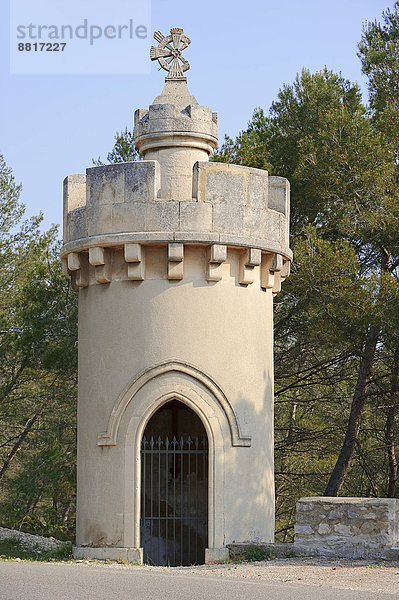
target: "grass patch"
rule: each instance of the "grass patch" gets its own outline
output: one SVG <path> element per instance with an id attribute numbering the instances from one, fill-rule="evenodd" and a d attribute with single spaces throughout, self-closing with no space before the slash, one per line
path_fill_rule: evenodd
<path id="1" fill-rule="evenodd" d="M 267 550 L 266 548 L 261 546 L 257 544 L 253 544 L 248 547 L 246 554 L 246 559 L 250 562 L 269 560 L 273 558 L 272 554 L 271 549 Z"/>
<path id="2" fill-rule="evenodd" d="M 72 544 L 69 542 L 64 542 L 62 547 L 52 550 L 45 549 L 39 544 L 35 544 L 32 548 L 18 538 L 14 537 L 4 539 L 0 540 L 0 559 L 2 560 L 19 558 L 23 560 L 46 561 L 60 561 L 69 559 L 72 555 Z"/>

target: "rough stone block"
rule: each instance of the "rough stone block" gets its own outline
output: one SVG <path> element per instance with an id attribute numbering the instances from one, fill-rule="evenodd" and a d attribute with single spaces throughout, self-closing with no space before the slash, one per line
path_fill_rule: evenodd
<path id="1" fill-rule="evenodd" d="M 87 205 L 91 207 L 98 207 L 106 205 L 111 205 L 124 202 L 125 188 L 125 163 L 119 163 L 89 168 L 86 170 L 87 176 L 87 188 L 88 190 Z"/>
<path id="2" fill-rule="evenodd" d="M 209 202 L 213 204 L 227 203 L 230 205 L 247 206 L 254 209 L 266 210 L 267 204 L 268 182 L 268 176 L 267 171 L 237 165 L 221 163 L 210 163 L 201 161 L 194 164 L 193 177 L 193 196 L 200 202 Z"/>
<path id="3" fill-rule="evenodd" d="M 265 555 L 271 558 L 283 558 L 291 556 L 294 550 L 293 543 L 272 543 L 262 542 L 257 545 L 264 550 Z M 234 562 L 246 560 L 248 551 L 253 546 L 253 542 L 249 542 L 235 543 L 227 544 L 230 554 L 230 558 Z"/>
<path id="4" fill-rule="evenodd" d="M 287 179 L 281 177 L 271 176 L 269 178 L 268 205 L 268 208 L 279 212 L 285 215 L 289 214 L 288 213 L 289 199 L 289 183 Z"/>
<path id="5" fill-rule="evenodd" d="M 179 208 L 177 202 L 160 202 L 149 205 L 149 209 L 145 214 L 145 230 L 150 231 L 169 231 L 178 229 L 179 217 Z"/>
<path id="6" fill-rule="evenodd" d="M 75 174 L 65 177 L 63 184 L 64 190 L 64 201 L 67 212 L 86 205 L 86 174 Z"/>
<path id="7" fill-rule="evenodd" d="M 248 175 L 247 201 L 246 203 L 249 207 L 257 209 L 263 210 L 267 209 L 268 176 L 267 170 L 263 172 L 265 173 L 259 174 L 255 172 L 251 169 Z"/>
<path id="8" fill-rule="evenodd" d="M 85 230 L 85 218 L 84 220 L 86 201 L 86 175 L 82 174 L 68 175 L 64 180 L 63 185 L 63 238 L 65 243 L 78 237 L 83 237 L 80 233 Z M 71 216 L 75 211 L 75 217 Z"/>
<path id="9" fill-rule="evenodd" d="M 242 207 L 226 204 L 218 204 L 213 207 L 213 218 L 214 230 L 226 233 L 236 233 L 238 230 L 241 234 L 243 228 L 244 212 Z"/>
<path id="10" fill-rule="evenodd" d="M 114 560 L 128 560 L 128 551 L 132 549 L 120 547 L 122 548 L 110 547 L 96 547 L 82 546 L 80 547 L 73 547 L 73 554 L 74 558 L 79 559 Z"/>
<path id="11" fill-rule="evenodd" d="M 323 535 L 331 532 L 329 525 L 325 524 L 326 523 L 321 523 L 318 528 L 318 533 L 322 535 Z"/>
<path id="12" fill-rule="evenodd" d="M 125 164 L 125 191 L 124 201 L 128 203 L 135 202 L 145 202 L 152 201 L 156 199 L 161 186 L 160 167 L 158 161 L 138 161 Z"/>
<path id="13" fill-rule="evenodd" d="M 393 558 L 399 542 L 399 499 L 388 498 L 344 498 L 313 497 L 300 499 L 297 504 L 294 548 L 296 552 L 326 556 L 340 556 L 350 558 Z"/>
<path id="14" fill-rule="evenodd" d="M 138 203 L 118 205 L 114 205 L 112 211 L 112 228 L 113 232 L 145 231 L 164 231 L 177 230 L 179 221 L 179 208 L 177 202 L 159 201 L 151 203 Z"/>
<path id="15" fill-rule="evenodd" d="M 330 511 L 327 517 L 329 519 L 334 519 L 332 520 L 340 519 L 343 517 L 343 513 L 341 511 L 335 510 L 331 510 L 333 511 Z"/>
<path id="16" fill-rule="evenodd" d="M 98 235 L 112 233 L 114 232 L 114 228 L 112 220 L 112 215 L 113 205 L 105 205 L 107 206 L 102 206 L 100 210 L 95 206 L 87 207 L 87 228 L 88 236 Z"/>
<path id="17" fill-rule="evenodd" d="M 147 205 L 156 199 L 160 188 L 160 169 L 157 161 L 139 161 L 130 163 L 122 163 L 91 168 L 87 169 L 87 203 L 88 235 L 92 235 L 125 231 L 129 228 L 133 231 L 140 230 L 140 223 L 133 218 L 138 214 L 143 218 L 143 209 L 137 208 L 142 204 Z M 125 222 L 122 226 L 118 218 L 121 213 L 125 216 Z M 130 213 L 132 218 L 127 218 Z"/>
<path id="18" fill-rule="evenodd" d="M 268 214 L 256 208 L 245 207 L 243 210 L 243 231 L 249 235 L 257 238 L 265 235 L 264 224 L 264 219 L 268 217 Z"/>
<path id="19" fill-rule="evenodd" d="M 180 210 L 179 229 L 183 231 L 189 231 L 196 232 L 205 231 L 207 232 L 212 231 L 212 206 L 210 203 L 190 202 L 180 202 Z"/>
<path id="20" fill-rule="evenodd" d="M 284 227 L 283 222 L 287 221 L 284 216 L 278 213 L 269 210 L 262 213 L 262 228 L 261 226 L 262 236 L 266 239 L 268 239 L 274 243 L 284 245 L 287 241 L 285 238 Z"/>
<path id="21" fill-rule="evenodd" d="M 135 126 L 138 125 L 143 118 L 148 115 L 149 112 L 148 109 L 136 109 L 134 113 L 134 122 Z"/>
<path id="22" fill-rule="evenodd" d="M 66 228 L 64 232 L 64 243 L 70 241 L 83 238 L 87 236 L 86 206 L 74 209 L 69 212 L 66 218 Z"/>
<path id="23" fill-rule="evenodd" d="M 294 528 L 296 537 L 297 536 L 303 534 L 311 534 L 311 536 L 314 532 L 311 526 L 307 525 L 295 525 Z"/>
<path id="24" fill-rule="evenodd" d="M 62 260 L 62 271 L 63 273 L 67 278 L 70 274 L 70 272 L 68 268 L 68 261 L 66 257 L 62 257 L 61 262 Z"/>
<path id="25" fill-rule="evenodd" d="M 226 547 L 221 548 L 205 548 L 205 563 L 207 564 L 218 563 L 222 563 L 229 559 L 230 555 L 229 549 Z"/>
<path id="26" fill-rule="evenodd" d="M 127 560 L 130 562 L 136 563 L 143 564 L 143 548 L 128 548 L 127 551 Z"/>
<path id="27" fill-rule="evenodd" d="M 206 200 L 214 205 L 219 204 L 223 204 L 243 206 L 245 205 L 244 180 L 243 174 L 239 173 L 235 173 L 233 169 L 227 170 L 215 170 L 215 172 L 209 171 L 207 178 L 207 195 Z"/>

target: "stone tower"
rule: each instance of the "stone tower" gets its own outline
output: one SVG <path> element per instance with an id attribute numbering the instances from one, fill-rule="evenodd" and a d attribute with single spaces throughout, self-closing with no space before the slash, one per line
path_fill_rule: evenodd
<path id="1" fill-rule="evenodd" d="M 135 112 L 135 142 L 144 160 L 88 168 L 85 175 L 69 175 L 64 182 L 64 244 L 61 256 L 73 289 L 79 293 L 79 370 L 77 533 L 76 556 L 138 560 L 147 560 L 157 564 L 183 564 L 226 559 L 228 543 L 252 540 L 273 542 L 274 522 L 273 425 L 273 296 L 289 273 L 289 185 L 286 179 L 269 176 L 264 170 L 207 161 L 217 143 L 217 115 L 190 95 L 184 74 L 190 64 L 180 54 L 191 42 L 180 29 L 171 29 L 171 35 L 153 34 L 159 45 L 151 49 L 151 57 L 168 71 L 163 92 L 149 108 Z"/>

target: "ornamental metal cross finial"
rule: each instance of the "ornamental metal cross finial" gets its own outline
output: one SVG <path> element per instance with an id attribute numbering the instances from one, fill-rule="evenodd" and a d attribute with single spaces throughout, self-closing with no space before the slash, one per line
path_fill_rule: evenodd
<path id="1" fill-rule="evenodd" d="M 152 61 L 157 60 L 162 68 L 169 72 L 166 79 L 171 80 L 186 80 L 183 73 L 190 68 L 190 64 L 182 55 L 183 50 L 191 43 L 191 40 L 183 34 L 183 29 L 179 28 L 171 28 L 170 35 L 165 37 L 160 31 L 156 31 L 153 36 L 155 40 L 159 42 L 158 47 L 152 46 L 150 50 L 150 57 Z"/>

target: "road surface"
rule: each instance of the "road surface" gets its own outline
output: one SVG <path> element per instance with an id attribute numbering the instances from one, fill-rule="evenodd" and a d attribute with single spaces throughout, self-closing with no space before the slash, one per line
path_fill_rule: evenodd
<path id="1" fill-rule="evenodd" d="M 71 563 L 39 563 L 3 561 L 0 564 L 0 600 L 184 600 L 202 600 L 210 598 L 220 600 L 358 600 L 398 600 L 399 595 L 379 592 L 365 591 L 305 585 L 286 582 L 217 577 L 205 574 L 197 575 L 192 573 L 176 572 L 172 569 L 163 571 L 147 570 L 143 568 L 107 568 L 101 565 L 91 565 Z"/>

